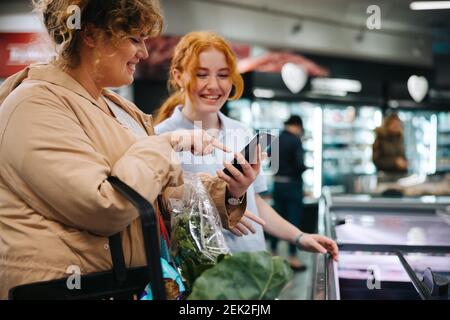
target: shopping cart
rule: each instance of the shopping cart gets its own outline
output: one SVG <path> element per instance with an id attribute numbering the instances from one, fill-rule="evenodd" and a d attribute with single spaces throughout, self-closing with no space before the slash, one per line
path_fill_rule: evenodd
<path id="1" fill-rule="evenodd" d="M 138 299 L 143 292 L 146 285 L 150 282 L 154 300 L 166 300 L 165 288 L 160 257 L 160 248 L 157 224 L 158 220 L 153 207 L 150 202 L 145 199 L 134 190 L 116 177 L 109 177 L 108 180 L 114 188 L 132 203 L 138 210 L 140 215 L 146 255 L 147 267 L 126 268 L 124 259 L 120 232 L 109 238 L 109 243 L 113 266 L 112 270 L 84 275 L 80 276 L 81 289 L 69 289 L 67 278 L 21 285 L 10 289 L 8 298 L 14 300 L 57 299 L 69 300 L 82 299 L 101 299 L 105 300 L 122 299 Z"/>

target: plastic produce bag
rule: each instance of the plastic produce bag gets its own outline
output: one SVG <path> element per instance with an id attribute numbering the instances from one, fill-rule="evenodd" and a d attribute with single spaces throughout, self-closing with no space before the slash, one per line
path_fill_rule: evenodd
<path id="1" fill-rule="evenodd" d="M 215 265 L 219 256 L 230 254 L 229 250 L 222 232 L 222 226 L 219 214 L 205 187 L 198 176 L 194 173 L 190 173 L 184 172 L 184 193 L 182 199 L 169 199 L 169 209 L 172 214 L 172 228 L 171 251 L 176 263 L 180 266 L 182 275 L 188 287 L 191 287 L 196 278 L 201 275 L 204 271 Z"/>

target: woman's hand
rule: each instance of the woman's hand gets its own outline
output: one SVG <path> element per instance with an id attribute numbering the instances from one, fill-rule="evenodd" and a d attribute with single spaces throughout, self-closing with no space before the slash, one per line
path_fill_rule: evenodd
<path id="1" fill-rule="evenodd" d="M 326 254 L 328 251 L 332 256 L 333 260 L 338 261 L 338 257 L 339 251 L 336 242 L 329 238 L 321 235 L 315 234 L 310 234 L 304 233 L 299 240 L 299 246 L 306 251 L 321 253 Z"/>
<path id="2" fill-rule="evenodd" d="M 203 130 L 199 129 L 195 129 L 193 130 L 180 130 L 161 134 L 161 136 L 167 137 L 175 151 L 191 151 L 195 155 L 205 155 L 209 154 L 213 152 L 214 148 L 220 149 L 226 152 L 232 152 L 215 138 L 207 133 Z"/>
<path id="3" fill-rule="evenodd" d="M 240 237 L 244 235 L 248 235 L 248 231 L 249 231 L 255 235 L 256 231 L 251 221 L 249 220 L 252 220 L 262 226 L 266 225 L 265 224 L 265 221 L 257 216 L 251 213 L 250 211 L 246 210 L 243 216 L 240 221 L 234 228 L 230 229 L 231 232 L 235 235 Z"/>
<path id="4" fill-rule="evenodd" d="M 235 154 L 235 158 L 241 166 L 243 170 L 242 173 L 231 164 L 232 163 L 226 162 L 224 164 L 225 168 L 230 172 L 232 176 L 227 175 L 222 171 L 217 170 L 216 172 L 218 177 L 227 183 L 228 187 L 228 190 L 232 197 L 238 198 L 245 194 L 248 188 L 254 181 L 259 173 L 261 164 L 261 148 L 259 143 L 256 150 L 257 156 L 256 163 L 250 164 L 247 162 L 242 154 L 238 153 Z"/>

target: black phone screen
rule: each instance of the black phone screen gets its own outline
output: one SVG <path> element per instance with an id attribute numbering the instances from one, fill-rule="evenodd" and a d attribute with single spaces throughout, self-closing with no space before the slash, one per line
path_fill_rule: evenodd
<path id="1" fill-rule="evenodd" d="M 262 152 L 266 151 L 270 146 L 274 140 L 275 136 L 266 132 L 260 132 L 256 134 L 240 153 L 244 156 L 247 162 L 251 163 L 256 163 L 257 157 L 256 148 L 259 142 Z M 232 165 L 236 168 L 241 172 L 243 172 L 242 166 L 238 163 L 236 159 L 233 159 Z M 222 171 L 226 174 L 231 176 L 231 174 L 226 168 Z"/>

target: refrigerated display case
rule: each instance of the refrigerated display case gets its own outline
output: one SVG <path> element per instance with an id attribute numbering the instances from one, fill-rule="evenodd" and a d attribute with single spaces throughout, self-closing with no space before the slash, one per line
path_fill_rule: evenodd
<path id="1" fill-rule="evenodd" d="M 376 169 L 372 161 L 372 148 L 375 138 L 375 128 L 381 125 L 382 117 L 381 108 L 370 106 L 355 107 L 351 106 L 342 106 L 326 104 L 323 109 L 323 185 L 330 186 L 331 190 L 336 193 L 358 193 L 367 192 L 373 189 L 376 182 Z"/>
<path id="2" fill-rule="evenodd" d="M 437 131 L 437 137 L 436 160 L 436 172 L 450 172 L 450 112 L 439 112 L 437 116 L 438 120 Z"/>
<path id="3" fill-rule="evenodd" d="M 410 109 L 401 109 L 398 114 L 402 123 L 404 134 L 405 153 L 408 164 L 408 171 L 406 176 L 396 181 L 384 182 L 378 183 L 373 192 L 379 194 L 384 192 L 395 193 L 407 196 L 440 195 L 438 196 L 450 195 L 450 112 L 446 111 L 439 111 L 440 109 L 429 110 L 408 108 Z"/>
<path id="4" fill-rule="evenodd" d="M 433 285 L 429 288 L 424 284 L 432 278 L 444 277 L 447 282 L 450 277 L 450 256 L 426 253 L 413 253 L 403 254 L 380 252 L 365 252 L 341 251 L 340 260 L 338 271 L 338 296 L 340 300 L 359 300 L 364 299 L 401 300 L 439 299 L 448 300 L 448 294 L 433 296 Z M 432 271 L 431 275 L 424 281 L 420 281 L 425 276 L 427 269 Z M 417 280 L 413 281 L 410 271 L 415 274 Z M 443 288 L 434 291 L 443 291 Z M 407 265 L 401 262 L 407 261 Z"/>
<path id="5" fill-rule="evenodd" d="M 284 126 L 284 122 L 291 115 L 298 115 L 303 119 L 304 131 L 304 136 L 302 137 L 304 152 L 304 161 L 305 165 L 308 169 L 303 173 L 304 189 L 305 196 L 319 197 L 321 190 L 321 158 L 322 134 L 321 130 L 322 122 L 322 110 L 318 104 L 303 102 L 288 102 L 258 99 L 253 100 L 244 99 L 228 102 L 228 115 L 232 118 L 242 122 L 254 131 L 259 130 L 267 130 L 280 133 Z M 273 178 L 272 172 L 266 171 L 265 172 L 270 192 L 271 191 Z"/>
<path id="6" fill-rule="evenodd" d="M 228 103 L 229 116 L 242 122 L 254 130 L 259 129 L 282 130 L 284 121 L 292 114 L 297 114 L 302 117 L 305 129 L 305 133 L 302 139 L 305 152 L 305 164 L 309 169 L 305 171 L 303 175 L 305 196 L 311 195 L 316 198 L 320 196 L 323 184 L 329 186 L 337 193 L 362 193 L 374 190 L 376 186 L 376 174 L 375 167 L 372 161 L 372 145 L 375 138 L 374 129 L 381 125 L 382 113 L 380 108 L 371 106 L 363 106 L 359 107 L 312 103 L 308 102 L 289 102 L 259 99 L 253 100 L 242 99 Z"/>
<path id="7" fill-rule="evenodd" d="M 319 203 L 319 232 L 335 239 L 340 249 L 339 263 L 332 261 L 329 256 L 318 255 L 315 264 L 315 277 L 313 283 L 313 298 L 338 300 L 355 299 L 449 299 L 448 284 L 450 277 L 450 212 L 446 209 L 450 204 L 449 197 L 421 198 L 394 199 L 354 196 L 331 196 L 326 189 Z"/>
<path id="8" fill-rule="evenodd" d="M 404 134 L 405 151 L 408 164 L 408 174 L 427 175 L 436 173 L 437 139 L 437 116 L 435 112 L 429 111 L 413 111 L 403 110 L 398 113 L 403 124 Z"/>

